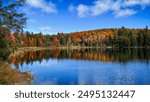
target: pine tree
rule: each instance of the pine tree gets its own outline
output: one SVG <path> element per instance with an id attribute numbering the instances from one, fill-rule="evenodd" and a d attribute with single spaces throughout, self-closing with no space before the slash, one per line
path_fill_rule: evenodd
<path id="1" fill-rule="evenodd" d="M 143 33 L 144 41 L 144 46 L 147 47 L 148 47 L 149 43 L 148 30 L 148 26 L 145 27 L 147 28 L 145 28 Z"/>
<path id="2" fill-rule="evenodd" d="M 22 13 L 18 13 L 17 9 L 19 8 L 17 7 L 23 6 L 23 5 L 25 2 L 25 0 L 11 0 L 13 1 L 9 0 L 0 0 L 0 27 L 2 28 L 6 28 L 12 31 L 18 32 L 22 30 L 25 26 L 26 22 L 25 14 Z"/>

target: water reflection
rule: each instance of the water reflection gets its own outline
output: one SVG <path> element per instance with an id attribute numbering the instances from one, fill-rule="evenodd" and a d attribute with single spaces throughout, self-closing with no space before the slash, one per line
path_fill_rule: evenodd
<path id="1" fill-rule="evenodd" d="M 83 49 L 73 50 L 69 49 L 71 50 L 53 50 L 35 51 L 27 52 L 23 53 L 18 56 L 12 56 L 10 60 L 12 64 L 12 67 L 17 69 L 22 72 L 27 71 L 31 71 L 32 75 L 33 75 L 34 79 L 31 84 L 66 84 L 64 85 L 73 84 L 150 84 L 150 65 L 149 67 L 150 52 L 146 49 L 128 49 L 120 51 L 119 50 L 107 49 Z"/>

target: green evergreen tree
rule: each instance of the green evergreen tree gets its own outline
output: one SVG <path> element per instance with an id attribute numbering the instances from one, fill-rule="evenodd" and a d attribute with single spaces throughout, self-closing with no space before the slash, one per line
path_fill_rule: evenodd
<path id="1" fill-rule="evenodd" d="M 144 41 L 143 30 L 140 30 L 138 34 L 138 39 L 137 37 L 138 45 L 139 46 L 143 46 L 144 45 Z"/>
<path id="2" fill-rule="evenodd" d="M 18 13 L 17 9 L 19 8 L 17 7 L 23 6 L 23 5 L 25 2 L 25 0 L 0 0 L 0 27 L 2 28 L 6 28 L 12 31 L 13 31 L 17 32 L 22 30 L 25 26 L 26 22 L 25 14 L 21 13 Z"/>
<path id="3" fill-rule="evenodd" d="M 130 46 L 133 47 L 137 46 L 138 44 L 137 43 L 137 39 L 136 34 L 135 34 L 132 32 L 130 32 Z"/>
<path id="4" fill-rule="evenodd" d="M 150 45 L 150 40 L 148 32 L 148 27 L 147 25 L 143 32 L 144 42 L 144 46 L 147 47 Z"/>

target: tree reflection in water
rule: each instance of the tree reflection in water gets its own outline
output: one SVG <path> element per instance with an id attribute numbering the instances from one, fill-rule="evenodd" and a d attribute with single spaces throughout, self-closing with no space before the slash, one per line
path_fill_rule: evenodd
<path id="1" fill-rule="evenodd" d="M 21 55 L 15 56 L 15 55 L 10 58 L 11 63 L 15 65 L 17 69 L 18 67 L 19 69 L 19 65 L 23 65 L 21 64 L 26 63 L 28 66 L 28 64 L 32 64 L 35 61 L 39 61 L 41 63 L 43 59 L 44 60 L 48 61 L 50 58 L 53 59 L 68 59 L 85 60 L 91 60 L 103 62 L 116 62 L 125 63 L 131 61 L 140 61 L 148 63 L 150 58 L 150 53 L 149 49 L 126 49 L 122 50 L 114 49 L 72 49 L 62 50 L 58 49 L 60 50 L 50 50 L 36 51 L 32 51 L 19 54 Z"/>

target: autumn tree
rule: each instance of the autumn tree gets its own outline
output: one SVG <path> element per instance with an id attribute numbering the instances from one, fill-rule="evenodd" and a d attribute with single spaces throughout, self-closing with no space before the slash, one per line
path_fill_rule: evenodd
<path id="1" fill-rule="evenodd" d="M 138 45 L 137 42 L 137 34 L 135 34 L 131 31 L 129 32 L 130 38 L 130 46 L 133 47 L 137 46 Z"/>
<path id="2" fill-rule="evenodd" d="M 59 45 L 59 41 L 57 37 L 54 37 L 53 42 L 52 42 L 54 46 L 58 46 Z"/>
<path id="3" fill-rule="evenodd" d="M 144 44 L 145 47 L 148 47 L 150 44 L 150 36 L 148 32 L 148 26 L 146 26 L 146 27 L 143 31 Z"/>
<path id="4" fill-rule="evenodd" d="M 67 37 L 64 35 L 62 35 L 59 40 L 60 40 L 60 44 L 64 46 L 65 45 L 67 45 Z"/>
<path id="5" fill-rule="evenodd" d="M 11 49 L 10 51 L 11 44 L 9 42 L 11 41 L 10 38 L 11 31 L 16 32 L 17 32 L 21 31 L 24 27 L 26 22 L 26 18 L 25 18 L 23 13 L 18 13 L 18 7 L 23 6 L 23 5 L 25 2 L 25 0 L 0 0 L 0 42 L 1 40 L 0 45 L 0 49 L 1 57 L 4 59 L 6 59 L 10 53 Z"/>
<path id="6" fill-rule="evenodd" d="M 137 42 L 138 40 L 138 46 L 143 46 L 144 45 L 144 41 L 143 30 L 140 30 L 138 33 Z"/>
<path id="7" fill-rule="evenodd" d="M 10 34 L 9 30 L 0 28 L 0 59 L 4 60 L 7 59 L 7 58 L 10 53 L 10 47 L 9 49 L 11 42 L 10 38 Z"/>

